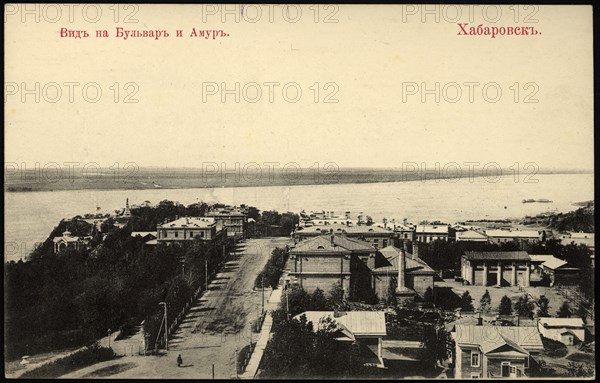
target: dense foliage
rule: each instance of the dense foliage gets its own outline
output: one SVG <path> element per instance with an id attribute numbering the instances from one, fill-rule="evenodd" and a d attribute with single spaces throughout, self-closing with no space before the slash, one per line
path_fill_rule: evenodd
<path id="1" fill-rule="evenodd" d="M 81 345 L 106 335 L 109 328 L 113 331 L 128 323 L 138 324 L 145 318 L 148 332 L 153 336 L 159 324 L 153 318 L 160 315 L 159 302 L 166 301 L 170 313 L 177 313 L 190 298 L 194 290 L 204 285 L 207 265 L 209 272 L 215 270 L 223 258 L 223 252 L 231 250 L 230 243 L 208 245 L 197 238 L 184 246 L 144 245 L 141 237 L 131 237 L 132 226 L 137 226 L 135 230 L 152 230 L 152 225 L 164 219 L 173 219 L 175 215 L 190 214 L 196 207 L 192 205 L 186 207 L 165 200 L 156 207 L 133 208 L 131 222 L 122 228 L 116 228 L 109 219 L 102 226 L 103 234 L 81 219 L 60 222 L 46 241 L 34 250 L 27 262 L 10 262 L 5 265 L 5 318 L 6 332 L 5 351 L 8 361 L 24 355 Z M 67 229 L 75 236 L 92 236 L 89 247 L 78 250 L 67 248 L 55 255 L 52 240 Z"/>
<path id="2" fill-rule="evenodd" d="M 574 232 L 595 232 L 594 211 L 594 207 L 583 207 L 574 211 L 566 213 L 560 213 L 553 216 L 552 221 L 549 226 L 561 232 L 565 232 L 569 231 Z"/>
<path id="3" fill-rule="evenodd" d="M 100 346 L 96 343 L 93 344 L 83 349 L 68 356 L 29 371 L 27 371 L 21 375 L 21 378 L 35 379 L 46 378 L 44 379 L 57 378 L 68 373 L 96 363 L 112 359 L 115 355 L 112 349 Z"/>
<path id="4" fill-rule="evenodd" d="M 288 257 L 288 253 L 287 249 L 279 248 L 275 248 L 272 252 L 270 257 L 263 269 L 257 277 L 255 281 L 255 288 L 270 287 L 275 288 L 277 287 Z"/>

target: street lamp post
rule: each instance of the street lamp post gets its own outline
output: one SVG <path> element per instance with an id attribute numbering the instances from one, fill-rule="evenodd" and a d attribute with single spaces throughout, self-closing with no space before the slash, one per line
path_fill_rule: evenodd
<path id="1" fill-rule="evenodd" d="M 111 331 L 112 330 L 108 329 L 108 348 L 110 348 L 110 341 L 111 335 Z"/>

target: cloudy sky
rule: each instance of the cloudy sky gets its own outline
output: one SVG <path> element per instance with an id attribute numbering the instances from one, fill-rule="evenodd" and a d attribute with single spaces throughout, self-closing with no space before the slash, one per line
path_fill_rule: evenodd
<path id="1" fill-rule="evenodd" d="M 95 162 L 101 164 L 136 162 L 139 166 L 195 167 L 207 162 L 297 162 L 303 166 L 334 161 L 340 166 L 395 167 L 405 162 L 497 162 L 501 164 L 536 162 L 542 168 L 593 169 L 593 71 L 591 6 L 559 6 L 483 8 L 429 6 L 429 10 L 400 6 L 274 7 L 229 6 L 233 13 L 225 13 L 222 8 L 190 5 L 157 5 L 84 7 L 42 6 L 27 13 L 20 6 L 8 7 L 5 25 L 5 162 Z M 469 24 L 463 27 L 534 27 L 538 35 L 516 36 L 462 35 L 458 23 Z M 166 38 L 116 37 L 117 26 L 129 30 L 167 30 Z M 222 30 L 229 36 L 213 38 L 190 37 L 192 30 Z M 89 32 L 89 38 L 61 38 L 60 28 Z M 96 38 L 96 30 L 107 30 L 110 37 Z M 183 37 L 176 37 L 175 30 L 183 30 Z"/>

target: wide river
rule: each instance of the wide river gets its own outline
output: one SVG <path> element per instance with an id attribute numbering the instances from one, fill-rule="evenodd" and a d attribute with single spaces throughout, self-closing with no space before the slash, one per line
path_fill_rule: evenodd
<path id="1" fill-rule="evenodd" d="M 462 220 L 516 218 L 550 211 L 565 212 L 577 209 L 572 203 L 594 199 L 594 174 L 548 174 L 534 176 L 539 182 L 524 182 L 523 178 L 516 180 L 510 176 L 501 177 L 497 182 L 489 182 L 484 178 L 463 179 L 453 182 L 446 180 L 435 180 L 403 182 L 317 185 L 190 189 L 120 190 L 95 191 L 91 190 L 68 191 L 5 193 L 5 261 L 18 259 L 27 256 L 37 243 L 45 240 L 51 231 L 62 218 L 94 212 L 98 206 L 102 212 L 111 212 L 124 207 L 126 197 L 132 205 L 148 201 L 154 204 L 166 199 L 176 201 L 187 205 L 198 201 L 251 205 L 263 210 L 293 211 L 328 210 L 338 213 L 351 212 L 353 219 L 360 212 L 371 215 L 376 222 L 383 218 L 401 220 L 405 218 L 412 222 L 424 220 L 439 220 L 451 223 Z M 552 203 L 522 203 L 523 199 L 549 199 Z"/>

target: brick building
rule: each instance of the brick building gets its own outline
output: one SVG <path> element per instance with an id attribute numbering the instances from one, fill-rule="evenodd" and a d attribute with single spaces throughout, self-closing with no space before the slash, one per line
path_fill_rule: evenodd
<path id="1" fill-rule="evenodd" d="M 237 238 L 238 239 L 245 239 L 246 235 L 248 219 L 246 211 L 240 208 L 234 207 L 228 207 L 224 208 L 218 208 L 210 211 L 205 215 L 208 217 L 213 217 L 216 223 L 217 230 L 225 228 L 228 236 Z"/>
<path id="2" fill-rule="evenodd" d="M 434 284 L 435 271 L 422 260 L 418 256 L 418 242 L 413 243 L 413 254 L 409 253 L 404 249 L 400 249 L 393 246 L 389 246 L 379 251 L 380 257 L 377 257 L 376 267 L 371 269 L 372 279 L 372 288 L 379 299 L 384 301 L 387 300 L 393 288 L 407 299 L 413 300 L 417 297 L 423 298 L 427 289 L 430 288 L 433 290 Z M 400 267 L 403 272 L 400 274 Z M 398 290 L 399 284 L 401 288 Z"/>

